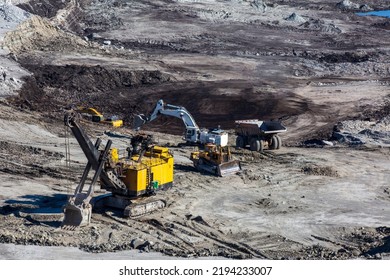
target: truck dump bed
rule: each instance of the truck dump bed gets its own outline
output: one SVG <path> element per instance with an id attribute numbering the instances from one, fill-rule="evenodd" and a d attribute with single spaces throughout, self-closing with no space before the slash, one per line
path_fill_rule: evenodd
<path id="1" fill-rule="evenodd" d="M 241 120 L 235 121 L 236 125 L 236 129 L 235 127 L 236 132 L 242 135 L 246 135 L 267 134 L 274 134 L 284 132 L 287 130 L 279 121 L 262 121 L 255 119 L 251 120 Z"/>

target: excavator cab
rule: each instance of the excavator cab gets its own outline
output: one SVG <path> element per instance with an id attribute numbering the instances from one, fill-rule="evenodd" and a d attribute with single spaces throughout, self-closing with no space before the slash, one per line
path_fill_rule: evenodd
<path id="1" fill-rule="evenodd" d="M 192 143 L 196 143 L 197 139 L 198 139 L 197 130 L 196 128 L 187 128 L 186 131 L 184 140 L 186 140 L 188 142 Z"/>

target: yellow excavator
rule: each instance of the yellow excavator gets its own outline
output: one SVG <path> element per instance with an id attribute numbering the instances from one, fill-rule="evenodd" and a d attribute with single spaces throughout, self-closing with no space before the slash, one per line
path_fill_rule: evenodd
<path id="1" fill-rule="evenodd" d="M 64 207 L 64 218 L 62 228 L 71 229 L 89 224 L 91 220 L 92 208 L 103 208 L 110 207 L 122 209 L 124 217 L 136 217 L 164 208 L 166 204 L 164 200 L 154 197 L 161 190 L 165 190 L 173 185 L 173 173 L 174 159 L 168 148 L 153 145 L 151 135 L 140 134 L 133 136 L 124 156 L 120 157 L 117 148 L 111 148 L 112 141 L 108 140 L 103 150 L 99 148 L 102 141 L 99 137 L 94 145 L 81 127 L 78 120 L 80 116 L 76 111 L 68 111 L 64 117 L 64 122 L 71 130 L 79 144 L 88 161 L 78 185 L 75 190 L 74 195 L 69 198 L 67 203 Z M 101 188 L 110 193 L 94 197 L 94 186 L 99 181 Z M 83 191 L 91 168 L 95 172 L 86 191 Z"/>
<path id="2" fill-rule="evenodd" d="M 113 116 L 109 118 L 106 118 L 99 112 L 94 108 L 89 107 L 78 107 L 75 111 L 81 114 L 81 115 L 90 117 L 90 118 L 92 122 L 96 122 L 108 124 L 112 125 L 114 127 L 119 127 L 123 126 L 123 120 L 119 120 L 117 116 Z"/>
<path id="3" fill-rule="evenodd" d="M 203 170 L 210 173 L 221 177 L 235 173 L 241 170 L 241 165 L 239 161 L 234 159 L 231 154 L 229 146 L 222 146 L 209 143 L 204 145 L 204 150 L 199 151 L 195 151 L 191 153 L 190 158 L 194 165 L 194 167 L 200 171 Z"/>

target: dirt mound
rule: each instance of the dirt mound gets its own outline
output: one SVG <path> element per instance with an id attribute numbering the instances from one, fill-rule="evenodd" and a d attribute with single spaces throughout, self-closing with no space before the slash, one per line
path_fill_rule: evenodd
<path id="1" fill-rule="evenodd" d="M 288 17 L 284 19 L 287 21 L 299 23 L 303 23 L 307 21 L 301 16 L 295 13 L 293 13 Z"/>
<path id="2" fill-rule="evenodd" d="M 22 23 L 13 31 L 6 33 L 4 40 L 4 45 L 12 52 L 17 54 L 17 53 L 35 50 L 55 50 L 59 51 L 67 49 L 74 49 L 87 47 L 88 43 L 75 35 L 65 32 L 54 26 L 46 19 L 37 16 L 33 16 Z"/>
<path id="3" fill-rule="evenodd" d="M 260 11 L 263 12 L 267 11 L 268 6 L 263 2 L 265 1 L 259 0 L 254 0 L 253 2 L 252 0 L 251 6 Z"/>
<path id="4" fill-rule="evenodd" d="M 164 83 L 169 82 L 171 78 L 170 76 L 157 70 L 153 71 L 141 70 L 125 70 L 106 68 L 98 65 L 94 66 L 78 65 L 65 65 L 65 66 L 24 64 L 24 67 L 32 71 L 34 76 L 26 78 L 25 83 L 18 96 L 9 100 L 15 105 L 19 107 L 49 113 L 56 114 L 63 109 L 75 105 L 91 106 L 96 108 L 104 114 L 112 114 L 129 117 L 135 107 L 141 102 L 144 97 L 139 96 L 131 90 L 141 87 L 147 87 Z M 126 123 L 130 119 L 125 119 Z"/>
<path id="5" fill-rule="evenodd" d="M 318 19 L 311 19 L 302 24 L 300 26 L 306 29 L 312 30 L 316 30 L 325 33 L 337 34 L 342 33 L 342 30 L 338 27 L 332 23 L 326 23 L 325 21 Z"/>
<path id="6" fill-rule="evenodd" d="M 362 4 L 362 5 L 355 3 L 352 2 L 348 0 L 344 0 L 342 1 L 337 3 L 336 6 L 338 8 L 342 10 L 355 10 L 368 11 L 372 9 L 366 4 Z"/>
<path id="7" fill-rule="evenodd" d="M 152 71 L 140 70 L 130 71 L 106 68 L 99 65 L 94 66 L 78 65 L 67 65 L 63 66 L 47 65 L 39 66 L 35 65 L 25 64 L 24 66 L 34 72 L 37 85 L 41 88 L 47 87 L 56 88 L 62 88 L 63 90 L 76 91 L 87 93 L 108 92 L 108 91 L 126 87 L 131 88 L 146 85 L 159 84 L 170 80 L 170 76 L 159 71 Z"/>
<path id="8" fill-rule="evenodd" d="M 358 9 L 359 9 L 359 4 L 354 3 L 348 0 L 344 0 L 336 4 L 336 7 L 343 10 Z"/>
<path id="9" fill-rule="evenodd" d="M 225 129 L 234 128 L 234 119 L 259 118 L 272 119 L 287 115 L 294 115 L 306 112 L 311 105 L 307 100 L 292 93 L 266 93 L 254 89 L 245 82 L 232 80 L 213 82 L 177 82 L 168 74 L 156 70 L 152 71 L 142 70 L 128 70 L 104 67 L 99 65 L 67 65 L 63 66 L 47 65 L 36 65 L 26 60 L 22 65 L 33 73 L 34 77 L 28 78 L 19 97 L 14 99 L 12 103 L 20 107 L 49 112 L 58 112 L 58 109 L 72 105 L 92 106 L 100 110 L 104 114 L 115 114 L 123 118 L 126 123 L 131 123 L 131 115 L 141 113 L 146 114 L 152 111 L 157 101 L 161 99 L 170 104 L 184 106 L 194 117 L 201 127 L 213 127 L 220 125 Z M 169 117 L 162 117 L 149 125 L 145 129 L 160 128 L 165 132 L 182 134 L 183 130 L 183 124 L 181 120 Z M 227 88 L 235 88 L 241 95 L 232 95 L 220 94 Z M 197 102 L 193 101 L 195 96 Z"/>
<path id="10" fill-rule="evenodd" d="M 119 15 L 120 7 L 127 4 L 119 1 L 98 1 L 94 0 L 92 5 L 91 5 L 84 11 L 83 20 L 81 24 L 82 28 L 86 34 L 94 33 L 94 32 L 111 30 L 120 28 L 123 24 L 123 20 Z"/>
<path id="11" fill-rule="evenodd" d="M 50 18 L 55 16 L 59 10 L 64 8 L 70 0 L 58 0 L 40 1 L 36 1 L 32 0 L 25 3 L 21 3 L 17 5 L 17 6 L 30 13 L 36 15 L 43 17 Z"/>
<path id="12" fill-rule="evenodd" d="M 344 121 L 337 124 L 334 129 L 333 135 L 333 139 L 337 140 L 337 141 L 351 145 L 360 145 L 365 144 L 379 146 L 390 147 L 390 117 L 389 115 L 376 122 L 375 121 L 353 120 Z"/>

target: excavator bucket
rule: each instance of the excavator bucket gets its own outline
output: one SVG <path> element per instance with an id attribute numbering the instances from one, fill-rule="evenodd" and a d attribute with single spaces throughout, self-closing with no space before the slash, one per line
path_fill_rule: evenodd
<path id="1" fill-rule="evenodd" d="M 86 204 L 83 202 L 84 194 L 78 194 L 75 198 L 71 198 L 68 202 L 64 207 L 64 219 L 61 226 L 64 229 L 70 229 L 72 230 L 78 227 L 85 226 L 89 224 L 91 220 L 92 210 L 92 206 L 88 203 Z"/>
<path id="2" fill-rule="evenodd" d="M 241 170 L 241 166 L 239 161 L 237 160 L 231 160 L 233 161 L 226 162 L 218 165 L 218 167 L 217 171 L 219 176 L 223 177 L 237 172 Z"/>
<path id="3" fill-rule="evenodd" d="M 142 114 L 138 115 L 136 115 L 134 116 L 133 125 L 133 129 L 138 130 L 143 125 L 147 122 L 146 117 Z"/>

